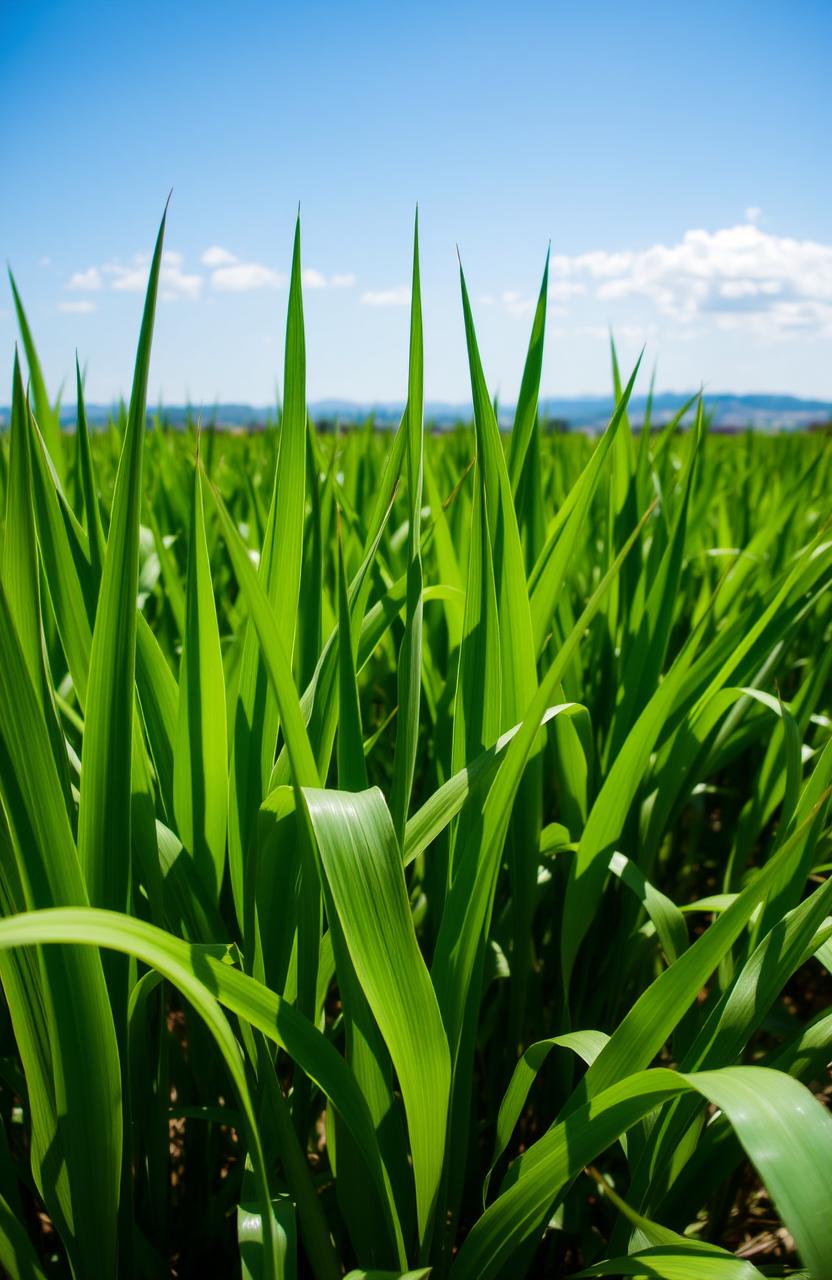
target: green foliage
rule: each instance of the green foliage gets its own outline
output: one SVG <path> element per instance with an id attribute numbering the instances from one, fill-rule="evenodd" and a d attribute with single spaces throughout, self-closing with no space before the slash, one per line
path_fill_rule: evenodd
<path id="1" fill-rule="evenodd" d="M 600 439 L 548 433 L 537 412 L 549 280 L 547 259 L 511 432 L 500 434 L 464 278 L 460 285 L 475 419 L 441 436 L 425 429 L 418 230 L 414 242 L 407 408 L 398 432 L 320 429 L 308 419 L 299 224 L 292 258 L 282 410 L 276 431 L 236 435 L 144 422 L 164 220 L 150 272 L 130 407 L 101 434 L 88 429 L 79 374 L 76 440 L 60 431 L 19 294 L 12 283 L 30 389 L 14 358 L 11 429 L 0 441 L 0 985 L 0 1269 L 15 1277 L 404 1277 L 458 1280 L 584 1274 L 751 1280 L 761 1272 L 736 1252 L 749 1203 L 767 1196 L 792 1262 L 816 1280 L 832 1279 L 832 1121 L 819 1099 L 830 1054 L 832 702 L 832 544 L 827 533 L 832 456 L 822 436 L 724 438 L 708 433 L 707 406 L 637 435 L 627 411 L 635 382 L 612 365 L 617 408 Z"/>

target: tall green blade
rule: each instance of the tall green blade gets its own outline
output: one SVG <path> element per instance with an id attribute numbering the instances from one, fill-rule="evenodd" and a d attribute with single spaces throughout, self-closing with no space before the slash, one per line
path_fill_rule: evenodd
<path id="1" fill-rule="evenodd" d="M 76 384 L 77 404 L 76 457 L 85 514 L 91 569 L 96 580 L 100 581 L 106 550 L 106 542 L 102 526 L 98 495 L 97 479 L 94 466 L 80 370 L 76 354 Z"/>
<path id="2" fill-rule="evenodd" d="M 251 1125 L 248 1085 L 239 1047 L 219 1006 L 237 1015 L 289 1054 L 316 1083 L 350 1127 L 385 1206 L 388 1225 L 395 1222 L 387 1176 L 380 1159 L 376 1137 L 367 1106 L 345 1061 L 327 1038 L 288 1002 L 224 961 L 225 946 L 198 949 L 153 926 L 128 915 L 97 909 L 72 909 L 37 911 L 0 920 L 0 948 L 52 943 L 70 943 L 85 947 L 106 947 L 141 960 L 176 986 L 205 1021 L 221 1052 L 247 1118 Z M 251 1124 L 254 1170 L 260 1178 L 260 1189 L 264 1192 L 262 1156 L 256 1145 L 257 1125 Z"/>
<path id="3" fill-rule="evenodd" d="M 85 715 L 78 828 L 78 849 L 91 903 L 124 910 L 129 900 L 131 833 L 130 809 L 139 547 L 139 529 L 142 494 L 142 467 L 149 363 L 166 217 L 166 211 L 160 226 L 151 266 L 139 341 L 127 427 L 117 473 L 109 533 L 91 647 Z"/>
<path id="4" fill-rule="evenodd" d="M 67 1250 L 76 1276 L 97 1275 L 115 1278 L 118 1210 L 122 1147 L 121 1083 L 114 1027 L 99 955 L 93 951 L 65 948 L 43 952 L 40 965 L 45 1024 L 52 1060 L 52 1082 L 29 1072 L 31 1050 L 20 1041 L 32 1095 L 32 1165 L 36 1183 Z M 0 584 L 0 794 L 10 834 L 16 873 L 24 904 L 30 910 L 58 905 L 85 905 L 87 899 L 61 785 L 43 713 L 26 663 L 4 589 Z M 51 1097 L 38 1099 L 40 1088 L 50 1088 Z"/>
<path id="5" fill-rule="evenodd" d="M 30 676 L 39 699 L 67 809 L 71 810 L 70 782 L 66 748 L 54 705 L 52 682 L 48 666 L 41 615 L 40 570 L 35 528 L 30 445 L 29 406 L 25 401 L 19 364 L 15 355 L 9 452 L 9 469 L 2 554 L 2 579 Z"/>
<path id="6" fill-rule="evenodd" d="M 279 450 L 270 506 L 259 563 L 259 579 L 274 616 L 282 645 L 291 665 L 294 648 L 303 550 L 307 416 L 306 411 L 306 362 L 301 277 L 300 217 L 295 228 L 286 333 L 283 410 L 280 429 Z M 245 866 L 258 808 L 265 795 L 272 770 L 280 718 L 277 703 L 269 682 L 254 626 L 249 624 L 244 642 L 236 706 L 233 717 L 232 758 L 229 798 L 229 867 L 238 917 L 242 922 Z"/>
<path id="7" fill-rule="evenodd" d="M 395 760 L 391 797 L 391 811 L 397 838 L 402 842 L 410 804 L 419 734 L 419 716 L 422 662 L 423 601 L 422 597 L 421 520 L 424 436 L 423 415 L 424 385 L 422 324 L 417 210 L 414 233 L 406 438 L 408 489 L 407 593 L 404 636 L 401 643 L 397 673 L 398 705 Z"/>
<path id="8" fill-rule="evenodd" d="M 804 1087 L 782 1073 L 763 1068 L 738 1067 L 685 1075 L 658 1068 L 625 1078 L 567 1120 L 555 1125 L 528 1151 L 536 1157 L 528 1172 L 522 1172 L 485 1212 L 464 1243 L 450 1274 L 454 1280 L 490 1280 L 523 1244 L 541 1230 L 551 1208 L 570 1179 L 632 1125 L 662 1103 L 692 1088 L 724 1111 L 764 1181 L 797 1242 L 802 1257 L 815 1280 L 827 1280 L 832 1273 L 832 1224 L 823 1207 L 832 1188 L 832 1119 Z"/>
<path id="9" fill-rule="evenodd" d="M 448 1047 L 434 991 L 417 943 L 409 906 L 399 847 L 387 807 L 378 789 L 357 793 L 303 789 L 327 882 L 356 974 L 391 1055 L 403 1096 L 412 1153 L 421 1252 L 428 1249 L 444 1156 L 446 1120 L 451 1077 Z"/>
<path id="10" fill-rule="evenodd" d="M 59 416 L 57 406 L 53 408 L 49 399 L 42 369 L 28 321 L 13 274 L 9 268 L 9 278 L 19 327 L 28 366 L 36 417 L 59 475 L 63 480 L 66 470 L 64 452 L 64 443 L 60 428 Z"/>
<path id="11" fill-rule="evenodd" d="M 534 317 L 510 441 L 509 470 L 512 491 L 516 501 L 537 414 L 544 345 L 546 310 L 548 302 L 548 282 L 550 251 L 547 251 L 545 266 Z"/>
<path id="12" fill-rule="evenodd" d="M 179 834 L 210 897 L 218 901 L 225 862 L 228 775 L 226 734 L 225 689 L 220 641 L 205 530 L 201 470 L 198 464 L 194 470 L 191 526 L 187 578 L 185 627 L 180 672 L 177 728 L 173 780 L 174 811 Z"/>
<path id="13" fill-rule="evenodd" d="M 356 791 L 366 790 L 369 786 L 364 754 L 360 704 L 355 669 L 351 622 L 340 526 L 339 521 L 338 538 L 338 658 L 339 678 L 339 720 L 337 758 L 338 766 L 338 785 L 341 790 Z"/>

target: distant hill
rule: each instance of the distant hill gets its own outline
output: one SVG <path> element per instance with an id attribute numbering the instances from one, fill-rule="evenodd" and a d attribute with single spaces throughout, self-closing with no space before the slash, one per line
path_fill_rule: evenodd
<path id="1" fill-rule="evenodd" d="M 704 399 L 715 426 L 727 430 L 742 430 L 750 427 L 773 430 L 795 430 L 832 418 L 832 401 L 809 400 L 790 395 L 760 394 L 706 393 Z M 614 406 L 611 396 L 545 399 L 541 401 L 541 413 L 546 417 L 561 419 L 575 428 L 601 427 L 608 421 Z M 670 419 L 687 403 L 693 393 L 662 393 L 654 396 L 652 416 L 657 425 Z M 631 402 L 631 419 L 643 419 L 647 397 L 637 395 Z"/>
<path id="2" fill-rule="evenodd" d="M 832 401 L 805 399 L 791 395 L 714 393 L 704 397 L 716 428 L 727 431 L 747 429 L 791 431 L 832 420 Z M 606 426 L 614 406 L 612 396 L 579 396 L 575 397 L 544 397 L 540 404 L 541 417 L 569 429 L 596 430 Z M 275 409 L 239 403 L 220 403 L 213 406 L 204 405 L 199 408 L 179 405 L 164 406 L 163 417 L 173 425 L 180 425 L 198 413 L 203 421 L 227 428 L 249 429 L 263 426 L 275 416 Z M 319 422 L 361 423 L 372 417 L 380 426 L 396 425 L 403 411 L 403 402 L 360 403 L 337 399 L 315 401 L 309 405 L 311 416 Z M 425 419 L 432 425 L 445 428 L 471 418 L 471 405 L 431 401 L 425 404 Z M 691 397 L 692 393 L 665 392 L 655 396 L 653 402 L 653 421 L 657 426 L 669 420 Z M 87 405 L 87 416 L 92 426 L 104 425 L 114 410 L 113 405 Z M 631 402 L 631 420 L 643 421 L 647 397 L 638 395 Z M 513 415 L 513 406 L 499 406 L 501 426 L 510 427 Z M 64 406 L 61 412 L 61 422 L 70 428 L 75 422 L 74 406 Z M 0 425 L 9 423 L 8 407 L 0 409 Z"/>

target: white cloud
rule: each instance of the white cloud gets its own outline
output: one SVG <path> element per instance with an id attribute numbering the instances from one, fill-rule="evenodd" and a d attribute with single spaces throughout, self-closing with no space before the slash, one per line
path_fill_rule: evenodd
<path id="1" fill-rule="evenodd" d="M 359 299 L 362 304 L 375 307 L 408 306 L 410 302 L 410 287 L 406 285 L 400 285 L 389 289 L 364 292 Z"/>
<path id="2" fill-rule="evenodd" d="M 558 278 L 550 283 L 547 302 L 550 309 L 557 309 L 558 317 L 568 314 L 567 309 L 560 305 L 566 298 L 581 296 L 587 292 L 587 285 L 584 281 Z M 530 316 L 537 306 L 538 294 L 526 294 L 513 290 L 505 290 L 500 296 L 500 302 L 507 313 L 516 318 Z M 485 294 L 478 301 L 487 306 L 493 305 L 496 300 L 492 294 Z M 559 269 L 562 277 L 564 270 L 563 264 L 566 260 L 561 257 Z"/>
<path id="3" fill-rule="evenodd" d="M 74 301 L 62 301 L 58 303 L 58 310 L 64 313 L 73 314 L 88 314 L 96 310 L 96 304 L 90 300 L 83 299 Z"/>
<path id="4" fill-rule="evenodd" d="M 287 276 L 261 263 L 241 261 L 233 252 L 219 245 L 212 245 L 201 254 L 200 262 L 210 269 L 209 279 L 212 289 L 219 292 L 240 293 L 263 289 L 279 289 L 287 284 Z M 109 288 L 117 292 L 142 293 L 146 290 L 150 263 L 150 254 L 135 254 L 128 262 L 115 260 L 74 273 L 65 284 L 68 290 L 88 292 Z M 162 301 L 175 301 L 180 298 L 197 299 L 200 295 L 206 278 L 202 274 L 185 271 L 183 254 L 170 250 L 163 252 L 159 283 L 159 296 Z M 355 284 L 355 276 L 350 273 L 333 274 L 330 278 L 312 267 L 303 270 L 303 283 L 307 289 L 348 288 Z"/>
<path id="5" fill-rule="evenodd" d="M 202 276 L 194 273 L 186 273 L 181 268 L 181 256 L 172 254 L 169 261 L 164 258 L 160 272 L 160 296 L 165 300 L 172 300 L 182 296 L 194 299 L 198 297 L 201 292 L 203 281 Z"/>
<path id="6" fill-rule="evenodd" d="M 237 256 L 230 251 L 218 245 L 214 245 L 205 250 L 201 257 L 202 264 L 211 268 L 215 268 L 228 265 L 232 265 L 238 261 Z"/>
<path id="7" fill-rule="evenodd" d="M 604 342 L 609 343 L 610 331 L 606 326 L 597 324 L 586 324 L 577 326 L 571 331 L 573 335 L 587 337 Z M 564 334 L 568 330 L 562 330 Z"/>
<path id="8" fill-rule="evenodd" d="M 163 302 L 174 302 L 181 298 L 197 299 L 202 291 L 202 276 L 183 270 L 183 255 L 172 250 L 166 250 L 161 257 L 161 267 L 159 273 L 159 296 Z M 121 262 L 105 262 L 100 271 L 109 279 L 111 289 L 119 293 L 143 293 L 147 287 L 147 277 L 150 272 L 150 257 L 145 253 L 136 253 L 127 266 Z"/>
<path id="9" fill-rule="evenodd" d="M 596 280 L 615 276 L 627 270 L 631 265 L 635 257 L 635 253 L 628 251 L 611 253 L 604 250 L 596 250 L 572 257 L 558 254 L 552 256 L 550 263 L 550 273 L 556 281 L 580 274 L 588 275 Z"/>
<path id="10" fill-rule="evenodd" d="M 584 282 L 564 279 L 555 281 L 550 287 L 548 300 L 549 302 L 558 301 L 570 297 L 581 296 L 585 294 L 587 287 Z"/>
<path id="11" fill-rule="evenodd" d="M 558 279 L 550 284 L 547 305 L 553 309 L 557 306 L 557 314 L 561 316 L 568 314 L 567 309 L 559 305 L 567 298 L 584 295 L 588 287 L 583 281 L 564 279 Z M 527 294 L 514 290 L 507 290 L 502 292 L 499 299 L 505 311 L 515 318 L 530 316 L 537 306 L 538 294 Z M 496 300 L 493 294 L 484 294 L 478 300 L 483 306 L 493 306 Z"/>
<path id="12" fill-rule="evenodd" d="M 719 287 L 719 292 L 722 297 L 727 298 L 738 298 L 751 296 L 755 296 L 759 291 L 759 287 L 755 282 L 746 280 L 730 280 L 722 283 Z"/>
<path id="13" fill-rule="evenodd" d="M 314 289 L 336 288 L 337 289 L 353 287 L 357 278 L 351 273 L 342 273 L 333 275 L 328 278 L 319 270 L 312 268 L 305 268 L 302 273 L 302 282 L 305 288 Z"/>
<path id="14" fill-rule="evenodd" d="M 146 288 L 149 268 L 144 259 L 145 265 L 126 266 L 122 263 L 114 262 L 105 263 L 102 268 L 103 273 L 109 278 L 110 287 L 118 291 L 139 292 Z M 136 255 L 140 265 L 143 259 L 141 255 Z"/>
<path id="15" fill-rule="evenodd" d="M 505 308 L 509 314 L 518 317 L 530 314 L 534 308 L 535 304 L 535 299 L 530 296 L 525 296 L 517 291 L 504 291 L 501 296 L 501 300 Z"/>
<path id="16" fill-rule="evenodd" d="M 762 219 L 762 211 L 760 207 L 756 206 L 749 206 L 745 211 L 745 219 L 747 223 L 756 224 Z"/>
<path id="17" fill-rule="evenodd" d="M 820 301 L 809 299 L 782 301 L 767 309 L 756 309 L 750 305 L 739 306 L 736 310 L 719 313 L 712 317 L 716 328 L 722 331 L 733 331 L 742 330 L 764 339 L 778 338 L 817 337 L 832 338 L 832 305 Z"/>
<path id="18" fill-rule="evenodd" d="M 211 279 L 212 289 L 223 292 L 246 292 L 266 288 L 276 289 L 286 285 L 286 277 L 263 264 L 238 262 L 220 267 L 212 272 Z"/>
<path id="19" fill-rule="evenodd" d="M 213 269 L 212 284 L 216 290 L 232 292 L 242 292 L 265 287 L 280 288 L 288 282 L 286 276 L 259 263 L 241 262 L 238 256 L 222 246 L 214 245 L 204 251 L 200 260 L 206 266 Z M 335 274 L 329 277 L 316 268 L 308 267 L 302 270 L 302 282 L 305 289 L 320 290 L 331 288 L 349 288 L 355 284 L 355 276 L 350 273 Z"/>
<path id="20" fill-rule="evenodd" d="M 686 232 L 677 244 L 657 244 L 640 251 L 595 251 L 574 256 L 558 255 L 552 259 L 553 296 L 594 285 L 596 299 L 611 302 L 638 297 L 649 300 L 661 316 L 686 326 L 698 318 L 730 314 L 735 318 L 715 327 L 738 328 L 745 323 L 759 335 L 784 336 L 797 332 L 832 335 L 832 244 L 776 236 L 766 232 L 750 220 L 743 224 L 711 232 L 699 229 Z"/>
<path id="21" fill-rule="evenodd" d="M 86 291 L 99 291 L 102 287 L 102 278 L 98 267 L 90 267 L 89 269 L 73 273 L 64 287 L 69 290 Z"/>
<path id="22" fill-rule="evenodd" d="M 174 301 L 182 297 L 196 299 L 201 293 L 203 276 L 183 271 L 183 255 L 174 251 L 164 251 L 159 278 L 160 297 L 165 301 Z M 149 271 L 149 255 L 137 253 L 129 265 L 113 262 L 105 263 L 100 270 L 109 278 L 111 288 L 116 291 L 143 293 L 147 287 Z"/>

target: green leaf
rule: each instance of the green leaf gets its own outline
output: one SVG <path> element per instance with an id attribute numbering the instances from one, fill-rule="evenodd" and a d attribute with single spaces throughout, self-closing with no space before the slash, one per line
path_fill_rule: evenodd
<path id="1" fill-rule="evenodd" d="M 76 450 L 76 464 L 79 475 L 87 532 L 91 570 L 96 582 L 101 579 L 106 551 L 106 541 L 101 521 L 96 477 L 92 454 L 89 430 L 87 422 L 82 379 L 76 353 L 76 385 L 77 407 Z"/>
<path id="2" fill-rule="evenodd" d="M 306 429 L 306 362 L 301 277 L 300 217 L 295 228 L 287 320 L 284 375 L 284 401 L 273 489 L 257 576 L 291 673 L 294 647 L 302 561 L 305 501 Z M 245 865 L 259 807 L 267 791 L 273 764 L 279 724 L 286 730 L 281 709 L 267 674 L 267 661 L 253 618 L 247 629 L 241 661 L 236 708 L 233 715 L 231 770 L 229 793 L 229 870 L 239 921 L 243 919 Z"/>
<path id="3" fill-rule="evenodd" d="M 564 1048 L 578 1054 L 587 1064 L 591 1064 L 609 1038 L 604 1032 L 588 1030 L 569 1033 L 535 1042 L 527 1048 L 515 1067 L 508 1087 L 501 1102 L 497 1118 L 494 1149 L 484 1186 L 484 1196 L 487 1195 L 489 1183 L 495 1166 L 507 1147 L 535 1079 L 553 1048 Z"/>
<path id="4" fill-rule="evenodd" d="M 824 1208 L 832 1189 L 832 1118 L 804 1087 L 782 1073 L 759 1067 L 736 1067 L 684 1076 L 661 1068 L 626 1077 L 553 1127 L 515 1164 L 515 1180 L 487 1209 L 465 1240 L 451 1271 L 453 1280 L 490 1280 L 525 1242 L 540 1232 L 554 1203 L 571 1178 L 621 1134 L 663 1102 L 692 1089 L 725 1112 L 749 1158 L 754 1162 L 784 1221 L 794 1237 L 803 1260 L 817 1280 L 827 1280 L 832 1272 L 832 1223 Z"/>
<path id="5" fill-rule="evenodd" d="M 585 527 L 589 506 L 625 413 L 638 371 L 637 365 L 618 403 L 608 426 L 581 475 L 571 489 L 566 500 L 561 506 L 537 563 L 529 579 L 530 596 L 535 652 L 539 655 L 551 626 L 555 609 L 574 555 L 580 533 Z"/>
<path id="6" fill-rule="evenodd" d="M 179 834 L 210 896 L 216 901 L 219 897 L 224 868 L 227 813 L 227 762 L 225 689 L 220 642 L 206 539 L 200 467 L 195 466 L 186 596 L 186 620 L 180 672 L 177 734 L 173 781 L 174 807 Z"/>
<path id="7" fill-rule="evenodd" d="M 239 1246 L 243 1280 L 260 1280 L 269 1273 L 264 1245 L 262 1207 L 256 1204 L 240 1203 L 237 1210 L 237 1237 Z M 272 1199 L 272 1229 L 276 1243 L 278 1280 L 297 1280 L 297 1247 L 294 1205 L 287 1196 Z"/>
<path id="8" fill-rule="evenodd" d="M 155 969 L 178 988 L 205 1021 L 223 1057 L 250 1128 L 253 1171 L 258 1178 L 263 1206 L 269 1203 L 262 1153 L 240 1049 L 219 1006 L 224 1006 L 283 1049 L 297 1062 L 339 1111 L 365 1157 L 368 1170 L 380 1192 L 391 1231 L 396 1223 L 389 1183 L 380 1158 L 374 1129 L 367 1107 L 350 1070 L 331 1043 L 299 1011 L 258 982 L 212 954 L 215 948 L 194 947 L 153 926 L 124 914 L 97 909 L 74 908 L 32 912 L 0 920 L 0 949 L 60 942 L 107 948 L 135 957 Z M 328 1242 L 321 1235 L 321 1222 L 317 1216 L 303 1225 L 306 1250 L 319 1248 L 319 1257 L 328 1252 Z M 338 1272 L 322 1261 L 318 1273 L 334 1277 Z"/>
<path id="9" fill-rule="evenodd" d="M 531 332 L 510 441 L 509 470 L 512 491 L 516 500 L 537 413 L 544 344 L 546 310 L 548 302 L 548 281 L 550 250 L 547 250 L 545 265 Z"/>
<path id="10" fill-rule="evenodd" d="M 432 1273 L 432 1268 L 426 1267 L 404 1272 L 379 1270 L 365 1270 L 361 1269 L 351 1270 L 344 1280 L 428 1280 Z"/>
<path id="11" fill-rule="evenodd" d="M 207 491 L 215 508 L 239 585 L 248 605 L 251 621 L 264 668 L 278 707 L 280 721 L 295 782 L 299 785 L 318 785 L 319 779 L 291 669 L 290 660 L 266 593 L 252 564 L 247 551 L 218 491 L 209 482 Z"/>
<path id="12" fill-rule="evenodd" d="M 64 442 L 61 434 L 58 410 L 51 405 L 47 392 L 44 377 L 32 334 L 12 272 L 10 267 L 8 273 L 13 296 L 14 304 L 29 371 L 30 382 L 34 398 L 36 417 L 47 444 L 51 456 L 59 475 L 63 479 L 65 475 Z"/>
<path id="13" fill-rule="evenodd" d="M 407 586 L 405 628 L 399 654 L 397 677 L 399 711 L 396 724 L 396 745 L 391 797 L 391 810 L 397 838 L 402 842 L 409 809 L 418 741 L 422 658 L 423 593 L 420 528 L 422 499 L 424 435 L 423 414 L 423 349 L 417 210 L 414 233 L 408 387 L 406 414 L 406 449 L 408 484 L 408 531 Z"/>
<path id="14" fill-rule="evenodd" d="M 150 355 L 166 215 L 162 219 L 150 269 L 127 425 L 115 486 L 109 533 L 90 653 L 82 759 L 81 792 L 78 822 L 78 848 L 91 903 L 123 910 L 129 902 L 131 833 L 130 808 L 140 517 L 142 494 L 142 461 Z"/>
<path id="15" fill-rule="evenodd" d="M 547 710 L 587 627 L 600 608 L 610 585 L 640 533 L 646 515 L 630 537 L 596 588 L 554 662 L 544 676 L 518 731 L 513 736 L 495 774 L 485 801 L 482 841 L 479 850 L 473 848 L 470 855 L 473 864 L 466 875 L 458 874 L 447 898 L 434 957 L 432 973 L 450 1044 L 455 1046 L 462 1031 L 464 1010 L 481 934 L 491 910 L 499 862 L 506 836 L 512 808 L 523 772 Z M 578 713 L 578 704 L 562 704 L 554 714 Z"/>
<path id="16" fill-rule="evenodd" d="M 500 627 L 499 648 L 501 667 L 501 723 L 510 725 L 526 712 L 538 686 L 529 593 L 526 580 L 525 563 L 508 469 L 494 409 L 488 396 L 464 274 L 460 262 L 460 281 L 472 392 L 479 469 L 481 473 L 486 520 L 493 546 L 493 571 Z M 540 761 L 535 750 L 529 752 L 508 831 L 507 857 L 511 881 L 513 1022 L 508 1032 L 512 1039 L 519 1035 L 529 978 L 534 960 L 531 929 L 537 870 L 527 851 L 537 848 L 541 823 Z M 493 702 L 494 692 L 483 688 L 483 696 Z M 471 1000 L 478 1000 L 478 992 L 472 991 Z"/>
<path id="17" fill-rule="evenodd" d="M 800 835 L 798 830 L 703 934 L 644 990 L 619 1023 L 609 1041 L 590 1067 L 582 1083 L 582 1089 L 591 1097 L 617 1080 L 646 1066 L 660 1049 L 730 947 L 738 938 L 759 905 L 763 903 L 782 869 L 793 862 Z M 576 1093 L 569 1106 L 576 1105 L 581 1095 Z"/>
<path id="18" fill-rule="evenodd" d="M 37 1185 L 78 1275 L 115 1276 L 122 1143 L 121 1082 L 114 1026 L 99 956 L 94 952 L 65 948 L 44 952 L 39 961 L 43 1022 L 33 1026 L 24 1007 L 18 1018 L 12 990 L 7 989 L 32 1103 L 32 1166 Z M 16 905 L 34 909 L 70 904 L 85 905 L 87 900 L 64 798 L 43 713 L 34 690 L 7 601 L 4 584 L 0 583 L 0 794 L 9 831 L 14 870 L 22 901 Z M 45 1051 L 34 1038 L 44 1035 L 48 1041 L 52 1080 L 44 1076 Z M 3 868 L 5 882 L 13 868 Z"/>
<path id="19" fill-rule="evenodd" d="M 367 789 L 368 785 L 361 724 L 361 715 L 354 661 L 351 621 L 339 521 L 338 540 L 338 652 L 339 686 L 338 775 L 339 786 L 342 790 L 359 791 Z"/>
<path id="20" fill-rule="evenodd" d="M 43 579 L 54 614 L 73 688 L 82 709 L 86 702 L 93 623 L 97 601 L 98 584 L 93 576 L 86 536 L 69 508 L 41 435 L 31 415 L 27 415 L 32 471 L 33 507 L 40 554 L 44 570 Z"/>
<path id="21" fill-rule="evenodd" d="M 25 424 L 30 412 L 24 398 L 19 362 L 15 356 L 9 455 L 9 470 L 2 555 L 2 576 L 9 607 L 13 617 L 30 676 L 40 703 L 67 808 L 71 809 L 70 785 L 66 749 L 55 709 L 51 677 L 48 667 L 41 615 L 39 562 L 34 519 L 29 430 Z"/>
<path id="22" fill-rule="evenodd" d="M 500 633 L 493 567 L 491 538 L 489 532 L 482 474 L 478 470 L 472 507 L 464 614 L 453 722 L 452 766 L 457 774 L 467 761 L 481 754 L 486 746 L 498 738 L 502 718 Z"/>
<path id="23" fill-rule="evenodd" d="M 40 1264 L 25 1229 L 17 1214 L 2 1196 L 0 1196 L 0 1262 L 9 1280 L 46 1280 L 45 1273 Z"/>
<path id="24" fill-rule="evenodd" d="M 759 1280 L 762 1274 L 750 1261 L 725 1253 L 704 1252 L 693 1244 L 687 1247 L 666 1245 L 641 1250 L 627 1257 L 617 1258 L 598 1263 L 577 1273 L 577 1277 L 608 1276 L 654 1277 L 658 1280 L 740 1280 Z"/>
<path id="25" fill-rule="evenodd" d="M 329 888 L 354 968 L 391 1056 L 404 1100 L 413 1160 L 420 1243 L 423 1252 L 427 1247 L 443 1164 L 450 1075 L 448 1046 L 430 978 L 418 947 L 409 906 L 398 844 L 387 807 L 379 790 L 351 793 L 304 788 L 303 793 Z"/>

